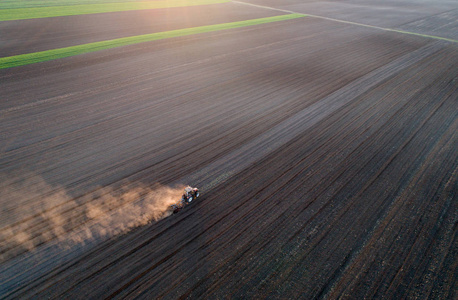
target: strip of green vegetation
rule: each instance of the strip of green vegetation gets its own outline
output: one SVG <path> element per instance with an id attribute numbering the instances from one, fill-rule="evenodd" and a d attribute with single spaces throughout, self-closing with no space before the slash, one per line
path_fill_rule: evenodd
<path id="1" fill-rule="evenodd" d="M 77 15 L 101 13 L 125 11 L 140 10 L 165 8 L 203 5 L 229 2 L 229 0 L 158 0 L 156 1 L 126 2 L 110 3 L 99 3 L 95 4 L 73 5 L 61 6 L 39 7 L 4 9 L 0 10 L 0 21 L 18 20 L 25 19 L 43 18 L 52 17 Z"/>
<path id="2" fill-rule="evenodd" d="M 188 28 L 176 30 L 155 33 L 128 37 L 67 47 L 50 50 L 12 56 L 0 58 L 0 69 L 8 68 L 63 58 L 96 51 L 145 42 L 183 36 L 209 32 L 236 28 L 262 24 L 267 23 L 304 17 L 306 15 L 300 14 L 289 14 L 277 16 L 227 23 Z"/>
<path id="3" fill-rule="evenodd" d="M 21 8 L 42 7 L 59 6 L 72 5 L 93 4 L 108 3 L 131 2 L 141 2 L 146 0 L 0 0 L 0 9 L 14 9 Z"/>

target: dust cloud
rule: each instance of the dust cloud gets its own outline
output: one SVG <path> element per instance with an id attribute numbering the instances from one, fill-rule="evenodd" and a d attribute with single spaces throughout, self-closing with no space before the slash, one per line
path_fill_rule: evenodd
<path id="1" fill-rule="evenodd" d="M 184 186 L 176 186 L 172 187 L 159 185 L 147 186 L 140 184 L 127 183 L 115 189 L 108 187 L 98 188 L 82 197 L 74 198 L 62 187 L 49 185 L 38 175 L 28 174 L 20 178 L 0 175 L 0 262 L 4 261 L 52 241 L 57 242 L 61 248 L 70 248 L 75 245 L 95 240 L 102 240 L 116 235 L 125 233 L 132 229 L 166 217 L 171 214 L 169 207 L 180 199 Z"/>

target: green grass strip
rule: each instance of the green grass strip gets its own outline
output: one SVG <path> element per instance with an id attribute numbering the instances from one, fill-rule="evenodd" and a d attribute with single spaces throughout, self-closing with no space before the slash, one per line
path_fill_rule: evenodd
<path id="1" fill-rule="evenodd" d="M 191 35 L 196 34 L 216 31 L 243 27 L 299 18 L 306 16 L 302 14 L 288 14 L 278 16 L 263 18 L 227 23 L 188 28 L 176 30 L 155 33 L 128 37 L 109 40 L 61 48 L 43 51 L 0 58 L 0 69 L 8 68 L 36 63 L 88 53 L 123 46 L 158 40 Z"/>
<path id="2" fill-rule="evenodd" d="M 0 10 L 0 21 L 5 21 L 27 19 L 43 18 L 63 16 L 103 13 L 124 11 L 141 10 L 178 7 L 194 6 L 199 5 L 213 4 L 229 2 L 229 0 L 159 0 L 155 1 L 128 2 L 120 3 L 100 3 L 96 4 L 74 5 L 62 6 L 40 7 L 6 9 Z"/>
<path id="3" fill-rule="evenodd" d="M 0 0 L 0 9 L 26 8 L 35 7 L 40 7 L 61 6 L 75 5 L 92 4 L 108 3 L 129 2 L 141 2 L 146 0 Z"/>

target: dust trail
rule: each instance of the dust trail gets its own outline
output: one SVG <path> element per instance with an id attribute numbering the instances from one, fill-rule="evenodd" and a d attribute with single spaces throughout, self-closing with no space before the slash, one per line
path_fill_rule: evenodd
<path id="1" fill-rule="evenodd" d="M 115 189 L 109 187 L 99 188 L 89 194 L 75 199 L 62 187 L 49 185 L 39 176 L 31 174 L 24 175 L 20 177 L 0 175 L 0 263 L 51 241 L 57 242 L 62 248 L 69 248 L 77 244 L 103 239 L 127 232 L 133 228 L 147 224 L 152 221 L 156 221 L 171 214 L 169 207 L 180 199 L 184 186 L 178 186 L 170 187 L 157 184 L 150 186 L 140 184 L 128 183 Z"/>

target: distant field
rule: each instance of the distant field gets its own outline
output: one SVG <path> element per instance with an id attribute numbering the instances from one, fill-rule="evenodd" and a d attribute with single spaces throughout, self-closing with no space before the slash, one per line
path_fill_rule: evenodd
<path id="1" fill-rule="evenodd" d="M 4 0 L 0 2 L 0 9 L 13 9 L 20 8 L 43 7 L 58 6 L 73 5 L 92 4 L 109 3 L 132 2 L 145 2 L 145 0 L 85 0 L 45 0 L 41 1 L 31 0 L 24 0 L 20 1 L 16 0 Z"/>
<path id="2" fill-rule="evenodd" d="M 188 28 L 163 32 L 134 36 L 97 42 L 74 46 L 38 52 L 0 58 L 0 69 L 1 69 L 47 61 L 92 52 L 128 45 L 157 40 L 195 34 L 242 27 L 286 20 L 303 17 L 306 15 L 298 14 L 288 14 L 279 16 L 263 18 L 212 25 Z"/>
<path id="3" fill-rule="evenodd" d="M 174 7 L 179 7 L 221 3 L 228 2 L 228 0 L 161 0 L 157 1 L 109 0 L 103 0 L 99 1 L 91 0 L 85 0 L 81 1 L 69 0 L 58 1 L 54 0 L 48 1 L 8 1 L 0 3 L 0 21 L 42 18 L 64 16 L 101 13 L 136 10 L 155 9 Z"/>

